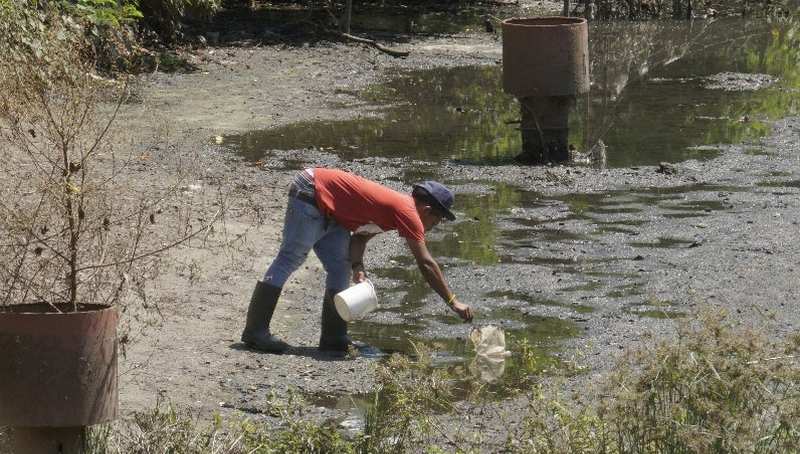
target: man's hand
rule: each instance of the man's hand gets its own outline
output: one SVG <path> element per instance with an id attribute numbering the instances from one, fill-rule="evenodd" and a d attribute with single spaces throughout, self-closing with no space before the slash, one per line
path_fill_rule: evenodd
<path id="1" fill-rule="evenodd" d="M 454 301 L 451 306 L 451 309 L 455 312 L 466 322 L 470 322 L 473 318 L 473 314 L 472 309 L 468 305 L 461 303 L 457 301 Z"/>
<path id="2" fill-rule="evenodd" d="M 352 279 L 354 284 L 358 284 L 362 282 L 366 281 L 367 277 L 366 273 L 363 269 L 355 270 L 354 268 L 353 273 L 353 279 Z"/>

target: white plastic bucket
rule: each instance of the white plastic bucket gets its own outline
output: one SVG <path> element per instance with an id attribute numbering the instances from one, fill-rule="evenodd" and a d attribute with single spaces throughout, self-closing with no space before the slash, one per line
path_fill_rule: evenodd
<path id="1" fill-rule="evenodd" d="M 377 308 L 377 296 L 373 284 L 368 279 L 339 293 L 334 296 L 334 304 L 337 311 L 343 320 L 348 321 L 354 320 L 363 316 Z"/>

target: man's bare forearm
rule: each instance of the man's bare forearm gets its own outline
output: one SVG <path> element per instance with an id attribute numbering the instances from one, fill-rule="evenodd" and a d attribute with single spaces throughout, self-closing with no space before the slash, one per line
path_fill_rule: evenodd
<path id="1" fill-rule="evenodd" d="M 436 262 L 432 260 L 428 260 L 417 264 L 420 270 L 429 286 L 444 300 L 447 301 L 452 297 L 452 293 L 447 284 L 440 268 Z"/>
<path id="2" fill-rule="evenodd" d="M 408 240 L 407 242 L 428 285 L 446 302 L 450 309 L 454 311 L 465 321 L 470 321 L 474 318 L 470 306 L 461 303 L 450 289 L 437 262 L 431 256 L 424 242 L 416 242 L 412 240 Z"/>
<path id="3" fill-rule="evenodd" d="M 349 248 L 349 255 L 351 266 L 358 264 L 363 264 L 363 257 L 366 247 L 367 243 L 371 237 L 371 235 L 365 235 L 355 234 L 351 236 Z"/>

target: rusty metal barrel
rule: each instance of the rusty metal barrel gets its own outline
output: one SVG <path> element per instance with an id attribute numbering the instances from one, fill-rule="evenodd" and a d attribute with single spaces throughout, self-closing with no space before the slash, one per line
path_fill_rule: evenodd
<path id="1" fill-rule="evenodd" d="M 511 18 L 502 22 L 503 42 L 503 82 L 504 90 L 520 99 L 532 96 L 572 96 L 589 92 L 588 27 L 587 22 L 584 18 L 566 17 L 539 17 L 537 18 Z"/>
<path id="2" fill-rule="evenodd" d="M 82 452 L 79 445 L 84 427 L 116 419 L 118 408 L 117 339 L 116 334 L 118 315 L 115 307 L 82 305 L 77 312 L 64 305 L 60 314 L 45 304 L 0 307 L 0 410 L 0 425 L 12 426 L 12 442 L 17 453 L 61 452 L 65 453 Z"/>
<path id="3" fill-rule="evenodd" d="M 571 17 L 537 17 L 533 18 L 514 18 L 503 21 L 503 85 L 505 91 L 517 97 L 521 104 L 521 126 L 523 146 L 522 160 L 535 164 L 567 161 L 569 157 L 568 150 L 568 118 L 576 96 L 587 93 L 590 88 L 588 54 L 588 25 L 586 19 Z"/>

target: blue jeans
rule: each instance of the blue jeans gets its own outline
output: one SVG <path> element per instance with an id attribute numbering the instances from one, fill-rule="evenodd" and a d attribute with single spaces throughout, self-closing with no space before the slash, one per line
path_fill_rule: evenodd
<path id="1" fill-rule="evenodd" d="M 316 206 L 290 195 L 286 213 L 280 251 L 264 275 L 264 282 L 281 289 L 292 273 L 301 266 L 312 248 L 321 262 L 327 274 L 326 281 L 326 289 L 341 290 L 348 287 L 350 276 L 349 248 L 350 232 L 331 219 L 323 216 Z"/>

